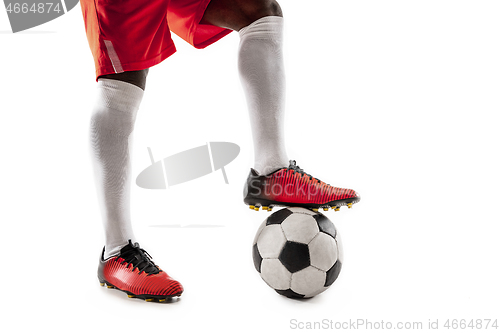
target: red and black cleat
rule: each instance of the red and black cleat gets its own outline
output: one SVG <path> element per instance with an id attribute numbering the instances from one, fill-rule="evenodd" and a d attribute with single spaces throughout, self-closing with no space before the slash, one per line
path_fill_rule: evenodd
<path id="1" fill-rule="evenodd" d="M 114 288 L 127 293 L 129 298 L 137 298 L 149 301 L 165 302 L 172 297 L 181 296 L 183 289 L 182 285 L 167 274 L 154 264 L 151 257 L 146 251 L 139 247 L 138 243 L 133 244 L 129 239 L 129 244 L 122 248 L 119 255 L 103 260 L 104 248 L 101 255 L 98 270 L 98 278 L 101 286 L 107 285 L 108 288 Z"/>
<path id="2" fill-rule="evenodd" d="M 291 160 L 288 168 L 281 168 L 267 175 L 261 175 L 255 170 L 251 168 L 244 191 L 244 201 L 251 209 L 258 210 L 261 206 L 264 210 L 271 211 L 273 206 L 292 206 L 310 208 L 316 211 L 322 207 L 325 211 L 331 208 L 338 211 L 342 205 L 351 208 L 353 204 L 360 201 L 360 197 L 355 190 L 334 187 L 319 180 L 306 173 L 296 165 L 295 161 Z"/>

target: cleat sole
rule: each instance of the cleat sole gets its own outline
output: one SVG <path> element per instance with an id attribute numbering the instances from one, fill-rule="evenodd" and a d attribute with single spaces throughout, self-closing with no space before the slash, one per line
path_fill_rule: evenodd
<path id="1" fill-rule="evenodd" d="M 320 204 L 294 203 L 280 202 L 259 198 L 245 198 L 244 201 L 245 204 L 249 205 L 250 209 L 258 211 L 261 206 L 264 211 L 266 206 L 269 213 L 274 206 L 283 207 L 301 207 L 312 210 L 317 213 L 321 207 L 326 212 L 330 208 L 335 211 L 339 211 L 341 206 L 348 206 L 348 208 L 352 208 L 353 204 L 360 202 L 360 197 L 357 198 L 350 198 L 338 200 L 333 201 Z"/>
<path id="2" fill-rule="evenodd" d="M 251 203 L 253 204 L 249 204 L 249 209 L 257 211 L 259 211 L 261 207 L 262 209 L 262 211 L 266 211 L 271 212 L 273 208 L 271 205 L 266 205 L 258 203 Z"/>

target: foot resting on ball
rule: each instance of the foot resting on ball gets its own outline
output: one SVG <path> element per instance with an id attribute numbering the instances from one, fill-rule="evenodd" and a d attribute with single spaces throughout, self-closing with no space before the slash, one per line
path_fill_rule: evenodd
<path id="1" fill-rule="evenodd" d="M 271 211 L 273 206 L 290 206 L 310 208 L 316 211 L 320 208 L 327 210 L 331 208 L 338 211 L 342 205 L 351 208 L 353 204 L 360 201 L 360 196 L 354 190 L 334 187 L 321 181 L 306 173 L 296 165 L 295 161 L 291 159 L 289 167 L 279 169 L 266 175 L 260 175 L 253 167 L 250 171 L 244 191 L 244 202 L 252 209 L 259 210 L 260 206 L 265 210 Z"/>
<path id="2" fill-rule="evenodd" d="M 107 259 L 103 259 L 104 248 L 99 262 L 98 273 L 98 278 L 101 286 L 107 285 L 108 288 L 115 288 L 127 293 L 129 298 L 139 298 L 148 301 L 166 302 L 168 298 L 182 295 L 183 289 L 182 285 L 177 281 L 173 279 L 153 263 L 151 256 L 136 243 L 134 245 L 129 239 L 129 244 L 122 248 L 119 255 L 113 256 Z"/>

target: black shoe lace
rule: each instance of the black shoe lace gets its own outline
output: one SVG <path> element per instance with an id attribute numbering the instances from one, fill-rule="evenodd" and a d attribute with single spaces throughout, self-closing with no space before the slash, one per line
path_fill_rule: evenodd
<path id="1" fill-rule="evenodd" d="M 131 264 L 133 268 L 138 268 L 140 273 L 144 271 L 149 275 L 159 273 L 161 270 L 154 263 L 151 256 L 144 249 L 140 248 L 139 243 L 133 243 L 129 239 L 129 244 L 123 248 L 120 256 L 127 264 L 128 268 Z"/>
<path id="2" fill-rule="evenodd" d="M 322 182 L 318 179 L 313 177 L 312 175 L 308 174 L 302 169 L 297 165 L 295 160 L 290 160 L 289 163 L 290 163 L 288 169 L 288 170 L 292 170 L 301 174 L 301 177 L 305 176 L 304 175 L 308 176 L 310 180 L 314 179 L 319 183 L 321 183 Z"/>

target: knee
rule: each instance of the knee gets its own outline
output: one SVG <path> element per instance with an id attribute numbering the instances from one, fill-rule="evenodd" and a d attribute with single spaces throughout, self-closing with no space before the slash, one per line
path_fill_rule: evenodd
<path id="1" fill-rule="evenodd" d="M 265 1 L 265 5 L 260 9 L 265 13 L 265 16 L 278 16 L 282 17 L 283 16 L 281 8 L 278 2 L 273 0 L 269 1 Z"/>
<path id="2" fill-rule="evenodd" d="M 136 117 L 144 92 L 136 87 L 134 87 L 127 83 L 123 83 L 123 80 L 110 79 L 106 79 L 98 81 L 96 92 L 97 94 L 91 114 L 90 121 L 90 125 L 92 137 L 96 138 L 104 136 L 111 137 L 122 137 L 130 135 L 133 131 Z"/>
<path id="3" fill-rule="evenodd" d="M 249 1 L 247 6 L 244 6 L 243 11 L 244 15 L 247 20 L 246 24 L 250 24 L 259 19 L 266 16 L 275 16 L 284 17 L 280 6 L 277 1 L 273 0 L 255 0 L 253 1 Z"/>
<path id="4" fill-rule="evenodd" d="M 91 141 L 96 145 L 103 140 L 121 140 L 130 136 L 134 129 L 135 125 L 135 115 L 133 114 L 115 110 L 109 107 L 100 105 L 94 107 L 90 118 L 89 127 Z"/>

